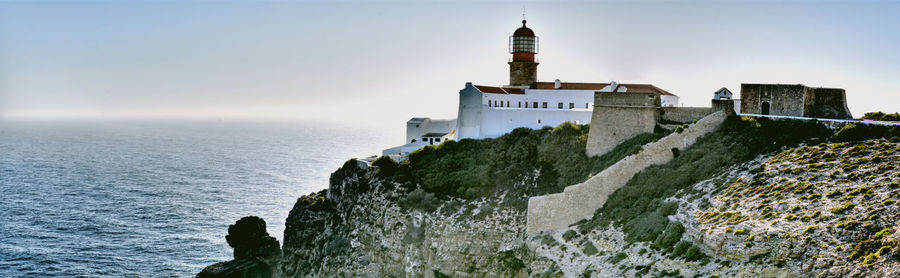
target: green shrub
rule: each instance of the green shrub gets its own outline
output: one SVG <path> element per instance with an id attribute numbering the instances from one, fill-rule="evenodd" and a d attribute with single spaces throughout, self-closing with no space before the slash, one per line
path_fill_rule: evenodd
<path id="1" fill-rule="evenodd" d="M 862 119 L 878 121 L 900 121 L 900 113 L 896 113 L 888 114 L 881 112 L 866 112 L 862 118 Z"/>
<path id="2" fill-rule="evenodd" d="M 620 252 L 611 257 L 610 261 L 612 264 L 616 264 L 621 261 L 627 258 L 627 254 L 624 253 L 624 252 Z"/>
<path id="3" fill-rule="evenodd" d="M 437 197 L 433 193 L 427 192 L 421 189 L 417 189 L 407 194 L 403 199 L 398 202 L 401 208 L 408 209 L 418 209 L 427 212 L 432 212 L 436 210 L 441 203 Z"/>
<path id="4" fill-rule="evenodd" d="M 735 231 L 734 230 L 734 235 L 743 235 L 748 233 L 749 232 L 745 229 L 740 229 Z"/>
<path id="5" fill-rule="evenodd" d="M 816 225 L 810 225 L 812 226 L 808 226 L 803 232 L 804 234 L 808 234 L 814 232 L 819 227 Z"/>
<path id="6" fill-rule="evenodd" d="M 686 241 L 679 241 L 673 248 L 671 254 L 671 258 L 676 258 L 682 256 L 692 245 L 690 242 Z"/>
<path id="7" fill-rule="evenodd" d="M 577 233 L 573 230 L 567 230 L 562 236 L 565 241 L 570 241 L 577 236 Z"/>
<path id="8" fill-rule="evenodd" d="M 811 221 L 812 217 L 813 216 L 807 215 L 805 215 L 801 217 L 800 216 L 800 220 L 803 222 L 807 222 Z"/>
<path id="9" fill-rule="evenodd" d="M 869 264 L 878 258 L 878 256 L 890 251 L 890 247 L 883 243 L 884 239 L 896 232 L 894 229 L 886 228 L 875 233 L 867 239 L 860 242 L 856 245 L 850 255 L 850 259 L 853 260 L 860 258 L 865 258 L 864 264 Z M 889 247 L 886 250 L 885 247 Z"/>
<path id="10" fill-rule="evenodd" d="M 860 123 L 852 123 L 841 128 L 838 132 L 834 134 L 834 139 L 839 142 L 858 141 L 879 138 L 887 138 L 900 136 L 900 127 L 896 126 L 889 126 Z"/>
<path id="11" fill-rule="evenodd" d="M 694 261 L 702 259 L 706 257 L 706 255 L 702 252 L 701 252 L 699 248 L 695 246 L 691 246 L 685 253 L 685 259 L 688 261 Z"/>
<path id="12" fill-rule="evenodd" d="M 850 230 L 857 228 L 860 224 L 860 222 L 855 220 L 847 220 L 845 221 L 841 221 L 835 226 L 838 228 Z"/>
<path id="13" fill-rule="evenodd" d="M 583 250 L 583 253 L 588 256 L 592 256 L 598 253 L 598 251 L 594 245 L 590 242 L 587 242 Z"/>
<path id="14" fill-rule="evenodd" d="M 845 201 L 842 205 L 832 208 L 831 211 L 834 214 L 840 214 L 847 211 L 852 210 L 855 206 L 856 205 L 849 201 Z"/>
<path id="15" fill-rule="evenodd" d="M 652 248 L 659 250 L 667 250 L 673 247 L 681 239 L 685 229 L 681 223 L 672 221 L 668 223 L 665 229 L 662 234 L 657 237 L 651 245 Z"/>
<path id="16" fill-rule="evenodd" d="M 841 189 L 836 189 L 826 194 L 826 197 L 834 199 L 832 198 L 834 198 L 842 195 L 843 193 Z"/>
<path id="17" fill-rule="evenodd" d="M 372 165 L 379 167 L 379 176 L 384 177 L 394 176 L 396 172 L 400 165 L 393 159 L 387 156 L 382 156 L 372 162 Z"/>

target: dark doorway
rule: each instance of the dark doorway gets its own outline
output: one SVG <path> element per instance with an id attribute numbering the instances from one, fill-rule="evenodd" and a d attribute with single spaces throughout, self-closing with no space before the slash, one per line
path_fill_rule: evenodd
<path id="1" fill-rule="evenodd" d="M 770 106 L 769 102 L 763 102 L 761 106 L 761 114 L 764 115 L 769 115 L 770 113 Z"/>

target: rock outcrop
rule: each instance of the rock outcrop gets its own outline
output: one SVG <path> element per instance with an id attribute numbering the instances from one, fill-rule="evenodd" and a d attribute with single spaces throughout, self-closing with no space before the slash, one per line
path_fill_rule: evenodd
<path id="1" fill-rule="evenodd" d="M 501 200 L 492 198 L 470 201 L 460 199 L 440 200 L 416 190 L 409 191 L 391 180 L 378 177 L 379 169 L 361 161 L 351 160 L 332 175 L 330 189 L 300 198 L 289 215 L 285 232 L 283 274 L 288 277 L 353 276 L 381 276 L 404 275 L 416 277 L 527 277 L 526 262 L 531 262 L 530 252 L 524 245 L 524 210 L 501 206 Z"/>
<path id="2" fill-rule="evenodd" d="M 270 236 L 266 230 L 266 224 L 264 220 L 255 216 L 247 216 L 239 220 L 234 224 L 229 226 L 226 242 L 234 249 L 234 259 L 230 261 L 217 263 L 204 268 L 196 277 L 200 278 L 229 277 L 246 277 L 263 278 L 280 276 L 281 249 L 276 238 Z"/>

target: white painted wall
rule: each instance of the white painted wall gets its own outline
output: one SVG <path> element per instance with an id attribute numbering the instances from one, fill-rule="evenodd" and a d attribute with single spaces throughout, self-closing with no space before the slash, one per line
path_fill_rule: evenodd
<path id="1" fill-rule="evenodd" d="M 569 108 L 569 103 L 573 103 L 575 108 L 588 109 L 592 109 L 594 90 L 540 90 L 526 89 L 524 95 L 520 95 L 512 94 L 508 95 L 498 94 L 482 94 L 482 104 L 492 108 L 520 108 L 518 103 L 522 103 L 522 108 L 526 108 L 526 101 L 528 109 L 536 109 L 533 105 L 534 101 L 538 103 L 538 109 L 542 109 L 543 101 L 548 103 L 547 109 L 558 109 L 558 103 L 562 101 L 564 110 Z M 504 102 L 501 107 L 500 102 Z M 495 101 L 498 105 L 494 106 Z M 506 103 L 510 104 L 507 107 Z"/>
<path id="2" fill-rule="evenodd" d="M 482 93 L 469 82 L 460 92 L 460 103 L 458 117 L 456 139 L 472 138 L 477 139 L 498 137 L 520 127 L 538 129 L 548 126 L 554 127 L 566 121 L 581 124 L 586 124 L 590 122 L 593 105 L 594 90 L 538 90 L 526 89 L 524 95 Z M 547 108 L 543 108 L 543 102 L 547 102 Z M 536 101 L 539 108 L 533 107 Z M 561 101 L 563 108 L 558 108 Z M 575 107 L 571 110 L 570 103 Z"/>
<path id="3" fill-rule="evenodd" d="M 592 114 L 592 110 L 588 109 L 560 109 L 554 108 L 542 109 L 508 108 L 485 108 L 482 114 L 483 116 L 480 133 L 482 138 L 492 138 L 501 136 L 511 131 L 516 128 L 524 127 L 534 129 L 540 129 L 546 126 L 555 127 L 567 121 L 580 124 L 585 124 L 590 122 Z"/>
<path id="4" fill-rule="evenodd" d="M 661 95 L 660 102 L 661 100 L 661 106 L 666 107 L 676 107 L 678 106 L 679 98 L 678 96 L 670 95 Z"/>
<path id="5" fill-rule="evenodd" d="M 412 140 L 421 141 L 423 135 L 430 133 L 447 133 L 446 137 L 452 138 L 452 134 L 457 124 L 457 119 L 433 119 L 425 117 L 418 118 L 413 118 L 407 122 L 407 130 L 405 143 L 411 143 Z"/>

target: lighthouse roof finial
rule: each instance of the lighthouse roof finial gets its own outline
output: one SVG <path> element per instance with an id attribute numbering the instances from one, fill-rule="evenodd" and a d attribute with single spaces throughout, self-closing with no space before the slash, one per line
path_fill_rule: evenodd
<path id="1" fill-rule="evenodd" d="M 525 18 L 524 7 L 523 10 L 523 14 L 522 27 L 521 27 L 516 30 L 515 31 L 513 35 L 515 37 L 522 37 L 520 36 L 529 37 L 535 37 L 534 33 L 530 28 L 526 27 L 526 22 L 527 22 Z"/>

